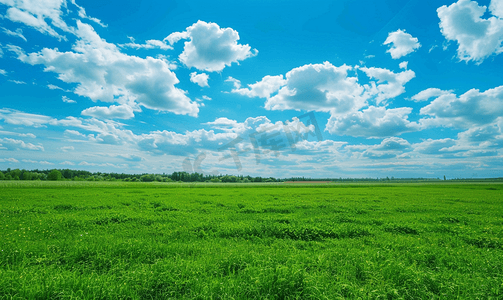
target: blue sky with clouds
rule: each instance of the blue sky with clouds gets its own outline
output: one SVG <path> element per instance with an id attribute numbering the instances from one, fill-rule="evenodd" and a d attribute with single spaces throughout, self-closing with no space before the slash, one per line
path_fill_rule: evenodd
<path id="1" fill-rule="evenodd" d="M 30 0 L 0 0 L 0 169 L 14 168 L 39 169 L 66 168 L 122 173 L 168 173 L 178 171 L 284 177 L 298 176 L 315 177 L 503 177 L 503 0 L 451 1 L 428 0 L 264 1 L 152 1 Z"/>

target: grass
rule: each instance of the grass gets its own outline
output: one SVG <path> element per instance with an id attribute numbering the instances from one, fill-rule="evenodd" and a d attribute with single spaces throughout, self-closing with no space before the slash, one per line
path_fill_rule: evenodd
<path id="1" fill-rule="evenodd" d="M 247 184 L 182 184 L 82 182 L 0 182 L 0 299 L 503 299 L 503 184 L 321 184 L 317 185 Z"/>

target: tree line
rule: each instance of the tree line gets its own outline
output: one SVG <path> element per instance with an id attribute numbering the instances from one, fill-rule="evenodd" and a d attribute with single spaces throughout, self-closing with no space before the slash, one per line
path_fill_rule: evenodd
<path id="1" fill-rule="evenodd" d="M 9 169 L 6 170 L 0 170 L 0 180 L 39 180 L 43 181 L 47 180 L 52 181 L 62 180 L 81 181 L 115 181 L 138 182 L 219 182 L 241 183 L 262 182 L 276 182 L 291 181 L 295 182 L 304 181 L 321 181 L 344 182 L 405 182 L 440 181 L 443 179 L 437 178 L 396 178 L 392 177 L 378 178 L 320 178 L 298 177 L 283 178 L 265 177 L 256 177 L 240 175 L 207 175 L 199 173 L 175 172 L 168 174 L 153 174 L 149 173 L 137 174 L 115 173 L 91 172 L 83 170 L 62 169 L 42 170 Z M 453 178 L 448 181 L 503 181 L 503 178 Z M 443 180 L 446 180 L 445 175 Z"/>
<path id="2" fill-rule="evenodd" d="M 138 182 L 229 182 L 241 183 L 254 182 L 276 182 L 281 180 L 272 177 L 256 177 L 240 175 L 241 176 L 227 175 L 207 175 L 199 173 L 175 172 L 171 174 L 152 174 L 148 173 L 138 174 L 114 173 L 92 172 L 81 170 L 64 169 L 38 170 L 12 169 L 8 168 L 7 170 L 0 170 L 0 180 L 39 180 L 43 181 L 47 180 L 52 181 L 62 180 L 83 181 L 115 181 Z"/>

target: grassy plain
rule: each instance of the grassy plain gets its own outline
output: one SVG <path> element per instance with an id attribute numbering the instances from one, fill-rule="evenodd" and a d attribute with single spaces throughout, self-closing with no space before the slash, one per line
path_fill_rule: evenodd
<path id="1" fill-rule="evenodd" d="M 322 184 L 318 185 L 250 184 L 189 184 L 74 182 L 0 182 L 0 299 L 503 299 L 503 184 Z"/>

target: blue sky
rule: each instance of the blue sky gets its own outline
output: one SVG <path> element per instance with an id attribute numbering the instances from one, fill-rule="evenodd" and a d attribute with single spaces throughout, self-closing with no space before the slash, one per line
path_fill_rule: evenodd
<path id="1" fill-rule="evenodd" d="M 397 0 L 359 1 L 174 1 L 0 0 L 0 169 L 14 168 L 39 169 L 66 168 L 119 173 L 169 173 L 176 171 L 283 177 L 299 176 L 314 177 L 499 177 L 503 176 L 503 0 L 481 1 Z"/>

